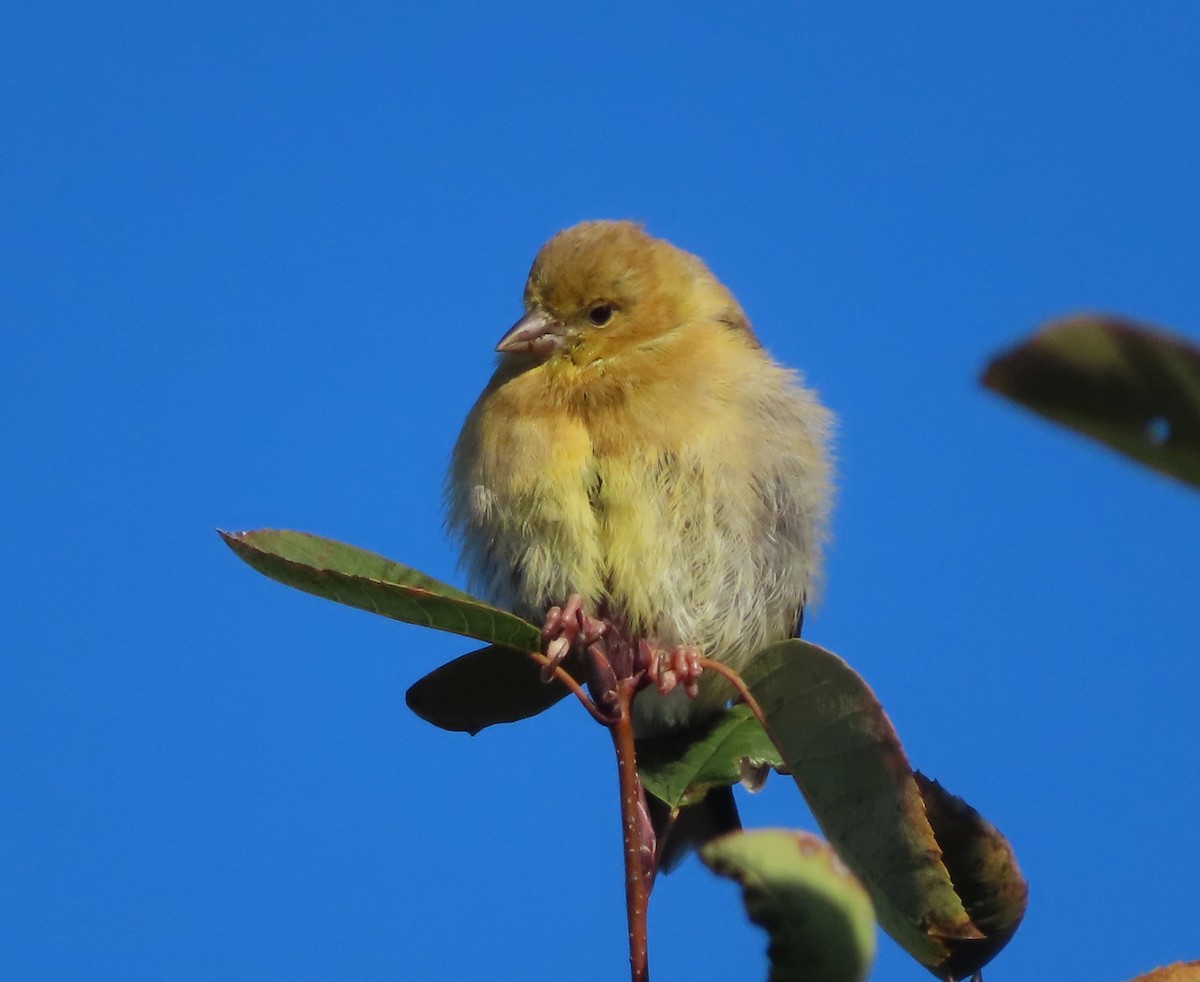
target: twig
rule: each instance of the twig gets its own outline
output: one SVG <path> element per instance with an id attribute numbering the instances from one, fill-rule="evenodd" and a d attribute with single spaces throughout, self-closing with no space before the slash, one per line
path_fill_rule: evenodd
<path id="1" fill-rule="evenodd" d="M 713 671 L 725 677 L 735 688 L 741 698 L 751 710 L 765 730 L 769 732 L 763 711 L 740 676 L 734 671 L 721 663 L 707 658 L 700 658 L 699 663 L 704 670 Z"/>
<path id="2" fill-rule="evenodd" d="M 646 671 L 636 664 L 637 646 L 628 639 L 617 636 L 612 650 L 599 640 L 587 647 L 588 686 L 610 715 L 605 713 L 574 678 L 559 665 L 557 660 L 539 652 L 528 652 L 530 658 L 544 668 L 543 678 L 556 677 L 574 693 L 593 718 L 609 729 L 617 760 L 623 848 L 631 982 L 649 982 L 647 912 L 654 874 L 653 858 L 653 836 L 645 810 L 645 798 L 637 768 L 632 712 L 633 697 L 646 682 Z"/>
<path id="3" fill-rule="evenodd" d="M 648 982 L 647 908 L 651 886 L 643 856 L 642 825 L 639 816 L 640 779 L 637 770 L 631 707 L 637 684 L 635 680 L 624 679 L 618 684 L 617 693 L 619 709 L 618 718 L 609 724 L 618 764 L 630 954 L 631 982 Z"/>
<path id="4" fill-rule="evenodd" d="M 596 721 L 606 726 L 612 726 L 613 720 L 602 713 L 577 681 L 559 665 L 553 668 L 554 676 L 568 688 L 579 700 Z M 539 652 L 529 651 L 528 656 L 544 669 L 552 664 L 551 659 Z"/>

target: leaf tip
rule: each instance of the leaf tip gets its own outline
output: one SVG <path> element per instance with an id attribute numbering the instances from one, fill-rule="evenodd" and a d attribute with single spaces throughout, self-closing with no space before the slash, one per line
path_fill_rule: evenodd
<path id="1" fill-rule="evenodd" d="M 245 531 L 228 531 L 218 528 L 215 530 L 225 544 L 239 556 L 243 555 L 246 539 L 252 533 Z"/>

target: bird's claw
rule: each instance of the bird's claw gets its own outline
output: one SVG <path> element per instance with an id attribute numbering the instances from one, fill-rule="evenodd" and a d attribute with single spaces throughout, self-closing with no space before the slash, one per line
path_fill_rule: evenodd
<path id="1" fill-rule="evenodd" d="M 553 677 L 557 669 L 562 665 L 570 651 L 570 642 L 564 637 L 560 636 L 549 640 L 545 653 L 548 660 L 541 669 L 541 678 L 543 682 L 549 682 Z"/>
<path id="2" fill-rule="evenodd" d="M 702 654 L 697 648 L 689 646 L 677 646 L 669 651 L 655 650 L 646 640 L 639 644 L 639 652 L 648 680 L 654 683 L 660 694 L 667 695 L 680 684 L 689 698 L 696 698 L 699 692 L 698 683 L 703 670 L 700 664 Z"/>
<path id="3" fill-rule="evenodd" d="M 599 640 L 608 629 L 607 622 L 584 614 L 582 597 L 578 594 L 572 594 L 563 606 L 552 606 L 547 613 L 541 632 L 544 639 L 566 639 L 569 646 L 577 645 L 585 647 Z"/>
<path id="4" fill-rule="evenodd" d="M 607 622 L 586 615 L 583 611 L 583 600 L 579 594 L 572 594 L 563 606 L 552 606 L 546 615 L 541 634 L 547 642 L 545 653 L 548 661 L 541 671 L 543 681 L 549 681 L 568 656 L 573 648 L 587 649 L 601 640 L 608 628 Z"/>

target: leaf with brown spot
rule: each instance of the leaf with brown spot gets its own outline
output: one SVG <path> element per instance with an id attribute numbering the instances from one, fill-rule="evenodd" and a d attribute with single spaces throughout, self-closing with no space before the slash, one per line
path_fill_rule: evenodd
<path id="1" fill-rule="evenodd" d="M 780 829 L 730 833 L 715 839 L 700 851 L 701 858 L 715 873 L 740 883 L 749 919 L 767 930 L 769 937 L 770 982 L 862 982 L 868 974 L 876 949 L 873 911 L 866 891 L 836 856 L 828 844 L 811 834 Z"/>
<path id="2" fill-rule="evenodd" d="M 1123 319 L 1102 315 L 1079 315 L 1052 322 L 1023 343 L 990 361 L 982 376 L 983 385 L 1041 415 L 1079 431 L 1159 471 L 1200 487 L 1200 348 L 1187 339 Z"/>
<path id="3" fill-rule="evenodd" d="M 915 772 L 914 777 L 925 804 L 926 814 L 943 854 L 942 858 L 955 889 L 972 921 L 985 936 L 977 940 L 964 940 L 952 946 L 950 956 L 939 968 L 956 978 L 971 974 L 992 959 L 1014 934 L 1022 919 L 1027 905 L 1028 887 L 1018 868 L 1012 847 L 1004 837 L 971 806 L 919 772 Z"/>
<path id="4" fill-rule="evenodd" d="M 769 647 L 754 657 L 743 677 L 765 713 L 767 729 L 826 836 L 870 892 L 880 924 L 917 960 L 939 977 L 969 975 L 994 955 L 1015 929 L 1010 901 L 995 902 L 987 897 L 989 871 L 1005 867 L 1000 846 L 933 792 L 944 813 L 937 824 L 951 833 L 946 844 L 940 842 L 926 810 L 926 802 L 892 726 L 865 682 L 835 655 L 807 642 L 792 640 Z M 976 924 L 954 884 L 950 865 L 967 881 L 976 878 L 978 889 L 965 894 L 986 923 Z"/>

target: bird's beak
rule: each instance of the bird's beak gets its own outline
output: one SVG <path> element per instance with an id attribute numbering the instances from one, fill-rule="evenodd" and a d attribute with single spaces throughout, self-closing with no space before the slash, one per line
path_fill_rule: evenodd
<path id="1" fill-rule="evenodd" d="M 523 316 L 517 323 L 513 325 L 496 346 L 496 351 L 503 353 L 528 353 L 545 357 L 557 350 L 563 345 L 565 338 L 565 326 L 541 309 L 535 307 Z"/>

